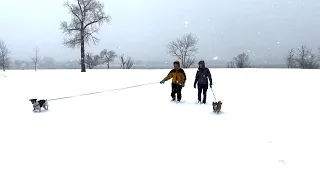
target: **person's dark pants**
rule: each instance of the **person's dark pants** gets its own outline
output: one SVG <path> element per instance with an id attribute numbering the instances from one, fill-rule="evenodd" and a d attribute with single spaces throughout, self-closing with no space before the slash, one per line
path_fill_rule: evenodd
<path id="1" fill-rule="evenodd" d="M 181 93 L 182 89 L 182 85 L 180 85 L 172 83 L 172 87 L 171 96 L 173 100 L 177 100 L 176 99 L 179 101 L 180 101 L 182 97 Z M 176 96 L 177 94 L 177 98 Z"/>
<path id="2" fill-rule="evenodd" d="M 198 84 L 198 101 L 201 102 L 201 96 L 202 92 L 203 94 L 203 100 L 202 102 L 205 103 L 206 103 L 207 92 L 208 88 L 208 84 Z"/>

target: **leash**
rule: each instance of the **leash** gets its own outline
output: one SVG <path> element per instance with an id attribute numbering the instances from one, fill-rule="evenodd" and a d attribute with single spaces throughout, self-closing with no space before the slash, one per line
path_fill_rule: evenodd
<path id="1" fill-rule="evenodd" d="M 65 99 L 78 97 L 97 94 L 108 92 L 117 91 L 124 90 L 128 89 L 133 88 L 144 86 L 155 84 L 160 82 L 151 82 L 153 83 L 149 83 L 137 85 L 121 88 L 114 89 L 102 91 L 95 92 L 82 94 L 70 96 L 61 97 L 52 99 L 48 99 L 47 101 L 51 101 Z"/>
<path id="2" fill-rule="evenodd" d="M 217 102 L 216 99 L 216 97 L 212 88 L 210 88 L 213 94 L 215 101 L 216 102 Z"/>

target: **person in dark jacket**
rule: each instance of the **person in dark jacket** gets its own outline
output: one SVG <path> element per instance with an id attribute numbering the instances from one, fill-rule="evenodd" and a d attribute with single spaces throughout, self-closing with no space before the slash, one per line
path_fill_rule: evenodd
<path id="1" fill-rule="evenodd" d="M 205 67 L 205 62 L 200 60 L 198 70 L 196 74 L 194 83 L 194 87 L 195 89 L 197 84 L 198 88 L 198 102 L 200 102 L 201 104 L 201 95 L 203 92 L 203 99 L 202 103 L 206 103 L 207 91 L 209 85 L 208 80 L 209 79 L 210 84 L 210 88 L 212 88 L 212 79 L 211 74 L 209 69 Z"/>
<path id="2" fill-rule="evenodd" d="M 186 79 L 186 75 L 183 69 L 181 68 L 180 67 L 180 62 L 178 61 L 176 61 L 172 64 L 174 64 L 174 69 L 172 69 L 169 73 L 160 83 L 160 84 L 164 84 L 165 81 L 167 81 L 172 78 L 172 88 L 171 93 L 172 101 L 175 101 L 176 99 L 176 94 L 177 96 L 177 101 L 179 101 L 180 102 L 182 97 L 181 92 L 183 87 L 184 87 Z"/>

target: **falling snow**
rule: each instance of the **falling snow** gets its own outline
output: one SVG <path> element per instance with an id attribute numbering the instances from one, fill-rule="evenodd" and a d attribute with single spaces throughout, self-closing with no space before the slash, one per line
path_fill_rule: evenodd
<path id="1" fill-rule="evenodd" d="M 188 28 L 189 23 L 190 22 L 186 21 L 184 23 L 186 28 L 187 26 Z"/>
<path id="2" fill-rule="evenodd" d="M 214 60 L 218 60 L 218 56 L 216 56 L 212 59 Z"/>

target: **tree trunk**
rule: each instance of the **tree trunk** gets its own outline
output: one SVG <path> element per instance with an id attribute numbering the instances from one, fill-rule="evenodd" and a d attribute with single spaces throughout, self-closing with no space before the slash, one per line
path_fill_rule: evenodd
<path id="1" fill-rule="evenodd" d="M 85 56 L 85 49 L 84 45 L 85 47 L 84 42 L 84 33 L 85 32 L 81 31 L 81 72 L 86 72 L 85 61 L 84 62 Z"/>
<path id="2" fill-rule="evenodd" d="M 35 63 L 34 69 L 36 72 L 37 68 L 37 64 Z"/>
<path id="3" fill-rule="evenodd" d="M 4 73 L 5 71 L 5 58 L 3 57 L 1 61 L 2 61 L 2 66 Z"/>
<path id="4" fill-rule="evenodd" d="M 110 67 L 108 62 L 107 65 L 108 70 Z"/>

